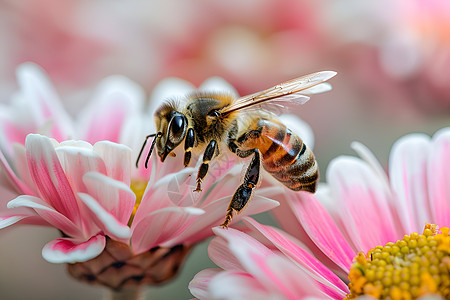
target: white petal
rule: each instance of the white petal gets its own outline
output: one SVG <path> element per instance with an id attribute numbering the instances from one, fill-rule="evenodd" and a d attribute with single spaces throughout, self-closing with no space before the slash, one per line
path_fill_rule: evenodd
<path id="1" fill-rule="evenodd" d="M 188 82 L 178 78 L 170 77 L 172 78 L 167 78 L 159 82 L 154 88 L 150 97 L 150 102 L 149 107 L 147 112 L 151 117 L 154 113 L 163 102 L 169 99 L 177 100 L 185 99 L 186 95 L 195 90 L 194 86 Z"/>
<path id="2" fill-rule="evenodd" d="M 28 217 L 26 216 L 13 216 L 9 217 L 0 217 L 0 229 L 2 229 L 10 226 Z"/>
<path id="3" fill-rule="evenodd" d="M 198 217 L 200 215 L 204 214 L 204 211 L 200 209 L 191 207 L 168 207 L 158 210 L 143 218 L 137 222 L 133 222 L 132 247 L 136 253 L 141 253 L 159 245 L 171 247 L 175 245 L 170 241 L 176 238 L 190 226 Z"/>
<path id="4" fill-rule="evenodd" d="M 382 180 L 367 163 L 358 158 L 350 156 L 340 156 L 331 161 L 327 170 L 326 177 L 341 219 L 349 237 L 352 237 L 353 246 L 358 250 L 367 251 L 375 245 L 382 244 L 392 240 L 396 240 L 401 237 L 399 228 L 395 222 L 390 210 L 391 200 L 390 195 L 386 194 Z M 383 216 L 383 222 L 380 223 L 380 216 Z"/>
<path id="5" fill-rule="evenodd" d="M 47 121 L 52 122 L 50 131 L 44 133 L 60 140 L 66 139 L 71 136 L 73 136 L 73 128 L 70 117 L 63 107 L 57 94 L 45 73 L 40 67 L 33 63 L 24 63 L 17 68 L 17 76 L 19 84 L 27 100 L 28 109 L 32 114 L 35 123 L 39 126 L 44 126 Z"/>
<path id="6" fill-rule="evenodd" d="M 237 299 L 260 300 L 284 300 L 285 298 L 278 294 L 272 293 L 260 282 L 255 278 L 245 273 L 233 271 L 223 271 L 212 278 L 209 284 L 208 289 L 211 299 L 216 299 L 233 300 Z"/>
<path id="7" fill-rule="evenodd" d="M 199 88 L 199 90 L 209 92 L 223 92 L 227 94 L 230 94 L 238 98 L 238 94 L 234 87 L 229 83 L 227 81 L 220 77 L 211 77 L 209 78 L 203 82 Z"/>
<path id="8" fill-rule="evenodd" d="M 67 238 L 62 238 L 56 239 L 46 244 L 42 250 L 42 254 L 43 258 L 52 263 L 70 263 L 83 262 L 89 260 L 98 256 L 103 250 L 105 248 L 106 242 L 105 236 L 100 234 L 90 238 L 87 242 L 79 242 L 73 239 Z"/>
<path id="9" fill-rule="evenodd" d="M 211 279 L 221 271 L 221 269 L 216 268 L 212 269 L 211 267 L 211 269 L 207 269 L 203 270 L 196 274 L 192 280 L 190 282 L 188 287 L 192 295 L 193 295 L 199 299 L 208 299 L 208 287 L 211 280 Z"/>
<path id="10" fill-rule="evenodd" d="M 449 226 L 443 224 L 450 224 L 450 173 L 449 169 L 450 163 L 450 128 L 445 128 L 440 130 L 433 136 L 431 149 L 428 159 L 428 172 L 429 194 L 431 205 L 431 210 L 433 214 L 433 223 L 443 226 Z"/>
<path id="11" fill-rule="evenodd" d="M 95 172 L 85 173 L 83 180 L 87 188 L 87 193 L 97 200 L 101 206 L 111 213 L 121 222 L 125 224 L 129 219 L 136 201 L 136 196 L 129 186 L 122 182 L 111 178 L 103 174 Z"/>
<path id="12" fill-rule="evenodd" d="M 141 87 L 126 77 L 116 75 L 104 79 L 100 84 L 91 102 L 86 107 L 81 113 L 78 124 L 80 135 L 86 140 L 92 143 L 102 140 L 109 140 L 115 142 L 119 142 L 122 135 L 123 124 L 136 115 L 142 112 L 145 97 L 145 93 Z"/>
<path id="13" fill-rule="evenodd" d="M 94 144 L 94 150 L 103 160 L 105 162 L 107 175 L 112 178 L 123 182 L 129 186 L 131 178 L 131 149 L 125 145 L 119 144 L 114 143 L 109 141 L 101 141 Z"/>
<path id="14" fill-rule="evenodd" d="M 392 189 L 397 197 L 397 200 L 393 202 L 397 207 L 401 220 L 407 232 L 421 232 L 425 223 L 430 221 L 431 216 L 428 197 L 427 162 L 430 149 L 430 139 L 427 135 L 421 134 L 411 134 L 401 138 L 393 145 L 389 160 L 389 171 Z"/>
<path id="15" fill-rule="evenodd" d="M 66 216 L 56 210 L 43 200 L 39 198 L 32 196 L 26 195 L 22 195 L 8 202 L 7 206 L 9 209 L 22 207 L 31 209 L 28 216 L 33 216 L 37 215 L 56 228 L 73 237 L 79 237 L 82 233 L 82 229 L 77 226 Z"/>
<path id="16" fill-rule="evenodd" d="M 375 172 L 380 178 L 381 179 L 384 186 L 386 192 L 390 194 L 390 186 L 388 178 L 385 171 L 384 171 L 382 167 L 374 155 L 371 151 L 369 151 L 371 150 L 361 143 L 357 142 L 353 142 L 350 147 L 364 160 L 372 167 Z"/>
<path id="17" fill-rule="evenodd" d="M 114 238 L 115 236 L 119 239 L 128 239 L 131 235 L 131 231 L 127 224 L 123 224 L 118 220 L 110 213 L 103 208 L 94 198 L 87 194 L 79 193 L 78 195 L 80 198 L 92 212 L 91 216 L 96 223 L 100 228 L 104 230 L 105 234 L 110 236 Z"/>

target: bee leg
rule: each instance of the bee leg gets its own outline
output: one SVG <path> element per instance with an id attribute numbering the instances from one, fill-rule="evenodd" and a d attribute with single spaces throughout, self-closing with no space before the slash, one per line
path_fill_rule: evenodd
<path id="1" fill-rule="evenodd" d="M 193 129 L 194 128 L 189 128 L 186 135 L 184 149 L 185 147 L 184 161 L 184 165 L 185 167 L 189 166 L 192 154 L 191 151 L 194 146 L 195 142 L 195 133 Z"/>
<path id="2" fill-rule="evenodd" d="M 253 190 L 256 186 L 259 180 L 260 168 L 260 155 L 257 149 L 252 150 L 248 150 L 255 154 L 254 155 L 248 167 L 244 179 L 244 181 L 237 189 L 234 194 L 227 210 L 227 213 L 225 217 L 225 221 L 220 225 L 224 228 L 228 228 L 229 223 L 230 223 L 233 216 L 233 212 L 235 211 L 239 214 L 248 202 L 252 194 Z M 239 149 L 237 149 L 237 153 L 239 153 Z M 241 153 L 244 155 L 244 152 Z"/>
<path id="3" fill-rule="evenodd" d="M 203 162 L 199 169 L 197 177 L 197 186 L 195 190 L 193 190 L 197 192 L 202 191 L 201 187 L 201 183 L 208 171 L 209 165 L 209 163 L 213 157 L 216 151 L 217 147 L 217 143 L 215 140 L 211 140 L 206 149 L 203 156 Z"/>

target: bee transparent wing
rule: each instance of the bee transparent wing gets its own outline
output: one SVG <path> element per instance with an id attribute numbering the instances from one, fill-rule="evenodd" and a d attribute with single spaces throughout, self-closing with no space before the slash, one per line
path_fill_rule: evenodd
<path id="1" fill-rule="evenodd" d="M 287 95 L 268 101 L 241 108 L 238 110 L 254 111 L 265 110 L 274 113 L 275 115 L 279 115 L 284 113 L 288 113 L 290 109 L 298 105 L 301 105 L 307 102 L 310 98 L 310 97 L 297 93 Z"/>
<path id="2" fill-rule="evenodd" d="M 330 89 L 331 85 L 327 84 L 323 85 L 325 81 L 336 75 L 336 72 L 330 71 L 323 71 L 304 76 L 279 84 L 269 89 L 246 96 L 237 99 L 221 113 L 226 114 L 231 112 L 256 106 L 261 108 L 272 102 L 277 102 L 276 105 L 281 106 L 285 106 L 282 104 L 303 104 L 310 98 L 302 94 L 313 94 L 323 92 Z"/>
<path id="3" fill-rule="evenodd" d="M 306 89 L 300 92 L 305 95 L 309 95 L 321 93 L 330 91 L 332 88 L 331 84 L 324 82 L 307 89 Z"/>

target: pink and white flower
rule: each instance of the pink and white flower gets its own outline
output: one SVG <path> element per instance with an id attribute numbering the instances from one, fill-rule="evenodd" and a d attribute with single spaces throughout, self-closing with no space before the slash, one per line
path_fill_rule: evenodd
<path id="1" fill-rule="evenodd" d="M 422 134 L 412 134 L 399 139 L 392 148 L 389 169 L 389 178 L 369 150 L 357 142 L 353 146 L 363 159 L 347 156 L 341 156 L 332 161 L 327 171 L 327 184 L 321 185 L 317 194 L 286 192 L 279 196 L 288 202 L 273 211 L 286 232 L 259 224 L 250 218 L 245 219 L 247 227 L 242 232 L 214 230 L 220 238 L 214 239 L 209 248 L 209 256 L 222 270 L 205 270 L 196 275 L 190 285 L 191 292 L 201 299 L 226 298 L 237 294 L 249 296 L 260 295 L 268 296 L 274 293 L 281 299 L 293 299 L 301 297 L 312 288 L 302 287 L 302 281 L 315 283 L 312 287 L 324 294 L 326 298 L 343 298 L 349 291 L 344 282 L 336 276 L 354 278 L 353 263 L 360 263 L 357 253 L 368 253 L 367 260 L 373 259 L 370 254 L 377 245 L 401 245 L 403 237 L 412 232 L 422 232 L 426 222 L 448 227 L 450 220 L 450 208 L 448 202 L 450 195 L 450 173 L 448 169 L 450 162 L 450 127 L 439 130 L 432 138 Z M 445 284 L 449 283 L 441 277 L 430 279 L 428 268 L 421 268 L 418 282 L 408 282 L 403 287 L 411 285 L 411 294 L 420 292 L 416 286 L 426 291 L 434 291 L 445 298 Z M 264 245 L 271 250 L 260 250 L 268 256 L 281 253 L 291 261 L 291 266 L 282 272 L 283 264 L 265 266 L 250 254 L 256 243 L 260 249 Z M 297 286 L 290 286 L 290 292 L 302 290 L 293 296 L 285 292 L 287 281 L 267 283 L 265 278 L 286 272 L 292 272 L 293 268 L 298 272 L 307 270 L 299 277 Z M 227 282 L 245 277 L 249 283 L 240 285 L 230 292 Z M 443 254 L 448 260 L 450 250 L 446 247 Z M 379 293 L 382 287 L 377 286 L 370 292 Z M 234 244 L 243 245 L 243 249 L 237 248 Z M 246 256 L 239 254 L 248 252 Z M 414 248 L 414 243 L 408 247 Z M 236 243 L 237 238 L 242 242 Z"/>
<path id="2" fill-rule="evenodd" d="M 191 293 L 200 299 L 301 299 L 307 297 L 319 299 L 329 298 L 342 299 L 348 290 L 344 282 L 312 255 L 298 240 L 276 228 L 263 225 L 250 218 L 245 218 L 246 227 L 243 232 L 233 229 L 225 230 L 218 228 L 213 229 L 217 237 L 212 240 L 208 248 L 209 257 L 222 269 L 209 269 L 202 271 L 196 275 L 189 285 Z"/>
<path id="3" fill-rule="evenodd" d="M 448 169 L 450 162 L 450 128 L 442 128 L 431 138 L 424 134 L 410 134 L 399 139 L 392 147 L 389 163 L 389 178 L 371 152 L 359 142 L 352 145 L 361 157 L 341 156 L 331 161 L 326 174 L 327 184 L 320 187 L 316 195 L 301 193 L 286 193 L 286 200 L 293 214 L 290 215 L 275 211 L 279 216 L 278 220 L 286 231 L 301 239 L 301 237 L 296 229 L 300 226 L 319 249 L 346 272 L 357 250 L 366 252 L 374 246 L 397 240 L 410 232 L 421 232 L 425 223 L 431 223 L 443 226 L 450 224 L 450 173 Z M 285 226 L 284 221 L 291 222 L 296 219 L 297 225 Z"/>
<path id="4" fill-rule="evenodd" d="M 148 282 L 155 283 L 172 278 L 190 248 L 198 242 L 212 235 L 211 228 L 221 223 L 234 190 L 239 184 L 240 166 L 226 160 L 212 164 L 201 193 L 194 193 L 196 168 L 182 168 L 183 164 L 179 159 L 168 159 L 162 166 L 153 159 L 148 170 L 134 167 L 135 157 L 145 134 L 144 129 L 152 130 L 150 114 L 141 112 L 141 92 L 136 86 L 123 78 L 113 78 L 102 87 L 97 98 L 80 116 L 80 124 L 75 126 L 62 108 L 51 88 L 34 66 L 27 65 L 18 72 L 23 87 L 16 99 L 18 107 L 8 107 L 8 112 L 20 117 L 22 122 L 6 113 L 0 119 L 2 126 L 2 150 L 0 157 L 2 176 L 2 185 L 17 193 L 17 198 L 1 199 L 0 227 L 5 228 L 17 224 L 46 225 L 60 230 L 62 237 L 49 242 L 43 249 L 43 257 L 52 263 L 69 263 L 69 271 L 76 278 L 117 288 L 128 284 Z M 178 79 L 168 79 L 160 84 L 155 90 L 149 112 L 167 96 L 180 95 L 194 88 L 189 84 Z M 278 202 L 257 195 L 242 215 L 261 212 L 277 206 Z M 229 87 L 222 79 L 214 78 L 206 81 L 202 88 L 209 89 L 224 89 Z M 88 141 L 64 140 L 73 136 L 80 137 Z M 134 146 L 135 152 L 127 146 L 116 142 L 122 142 Z M 49 137 L 28 132 L 40 132 L 47 133 Z M 128 84 L 128 89 L 121 90 L 124 82 Z M 161 267 L 161 261 L 168 263 Z M 100 141 L 107 138 L 113 141 Z M 30 109 L 31 102 L 35 109 Z"/>

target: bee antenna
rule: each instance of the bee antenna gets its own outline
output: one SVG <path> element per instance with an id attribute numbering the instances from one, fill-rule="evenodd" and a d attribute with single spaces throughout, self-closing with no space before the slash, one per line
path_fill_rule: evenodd
<path id="1" fill-rule="evenodd" d="M 146 136 L 143 144 L 137 158 L 136 163 L 136 168 L 138 168 L 138 163 L 148 140 L 151 137 L 155 137 L 152 142 L 150 149 L 145 162 L 145 168 L 148 168 L 148 162 L 154 147 L 156 142 L 156 138 L 162 135 L 162 134 L 163 133 L 159 132 L 155 134 L 151 134 L 147 136 Z"/>

